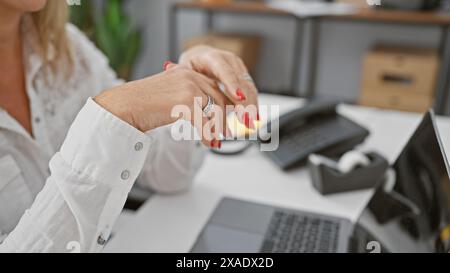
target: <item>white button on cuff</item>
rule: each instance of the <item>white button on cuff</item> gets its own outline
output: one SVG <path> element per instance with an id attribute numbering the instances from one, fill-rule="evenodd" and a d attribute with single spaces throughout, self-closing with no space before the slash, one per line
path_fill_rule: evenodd
<path id="1" fill-rule="evenodd" d="M 130 177 L 130 172 L 128 170 L 124 170 L 121 174 L 121 179 L 124 180 L 128 180 Z"/>
<path id="2" fill-rule="evenodd" d="M 144 146 L 142 142 L 139 142 L 135 144 L 135 151 L 141 151 L 142 150 Z"/>
<path id="3" fill-rule="evenodd" d="M 106 244 L 106 240 L 100 235 L 97 240 L 98 245 L 104 246 Z"/>

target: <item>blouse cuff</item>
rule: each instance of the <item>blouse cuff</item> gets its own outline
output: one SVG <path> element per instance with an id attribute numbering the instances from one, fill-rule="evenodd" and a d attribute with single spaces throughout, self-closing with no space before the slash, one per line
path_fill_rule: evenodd
<path id="1" fill-rule="evenodd" d="M 95 181 L 107 183 L 116 183 L 120 182 L 129 183 L 131 187 L 141 171 L 151 144 L 152 138 L 141 132 L 127 123 L 118 118 L 104 109 L 90 98 L 77 116 L 70 129 L 61 150 L 61 156 L 73 169 L 88 175 Z"/>
<path id="2" fill-rule="evenodd" d="M 89 222 L 95 226 L 97 239 L 88 247 L 88 251 L 99 251 L 104 245 L 110 234 L 112 225 L 117 218 L 134 183 L 141 171 L 152 143 L 153 139 L 115 116 L 104 109 L 90 98 L 79 113 L 72 125 L 60 152 L 61 158 L 69 165 L 72 170 L 82 176 L 88 176 L 90 180 L 98 184 L 105 192 L 98 192 L 98 198 L 108 192 L 103 209 L 92 215 Z"/>

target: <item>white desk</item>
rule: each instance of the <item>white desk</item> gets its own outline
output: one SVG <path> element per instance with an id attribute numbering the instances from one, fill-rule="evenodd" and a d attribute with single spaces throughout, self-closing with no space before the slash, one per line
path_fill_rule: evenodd
<path id="1" fill-rule="evenodd" d="M 153 196 L 120 231 L 114 236 L 105 249 L 106 252 L 188 252 L 216 206 L 223 196 L 227 196 L 285 207 L 305 210 L 345 217 L 355 221 L 371 196 L 371 190 L 340 194 L 323 197 L 311 186 L 309 175 L 305 168 L 286 173 L 277 168 L 269 159 L 261 154 L 255 147 L 243 155 L 234 157 L 225 157 L 209 154 L 204 165 L 196 178 L 195 186 L 187 193 L 176 196 Z M 421 115 L 392 111 L 379 110 L 353 106 L 341 106 L 339 112 L 368 127 L 372 134 L 361 147 L 362 150 L 374 150 L 380 152 L 393 162 L 421 119 Z M 291 110 L 302 103 L 301 99 L 276 96 L 262 95 L 260 101 L 261 105 L 280 104 L 281 113 Z M 438 124 L 446 150 L 450 156 L 450 118 L 438 118 Z"/>

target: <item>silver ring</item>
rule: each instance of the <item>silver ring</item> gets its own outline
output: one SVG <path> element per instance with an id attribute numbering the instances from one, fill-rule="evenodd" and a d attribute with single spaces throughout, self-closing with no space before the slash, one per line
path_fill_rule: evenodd
<path id="1" fill-rule="evenodd" d="M 226 92 L 226 88 L 224 84 L 222 83 L 218 83 L 219 90 L 224 93 Z"/>
<path id="2" fill-rule="evenodd" d="M 211 114 L 214 109 L 215 103 L 214 105 L 214 101 L 212 97 L 208 95 L 208 100 L 207 104 L 203 110 L 204 114 L 208 117 L 210 117 Z"/>
<path id="3" fill-rule="evenodd" d="M 242 79 L 249 82 L 254 83 L 254 81 L 250 74 L 246 73 L 248 74 L 243 75 Z"/>

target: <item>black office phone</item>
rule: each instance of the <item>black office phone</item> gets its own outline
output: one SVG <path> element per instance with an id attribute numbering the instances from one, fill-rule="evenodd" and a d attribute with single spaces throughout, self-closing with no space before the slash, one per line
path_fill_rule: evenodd
<path id="1" fill-rule="evenodd" d="M 337 113 L 337 107 L 338 103 L 326 101 L 314 101 L 309 103 L 304 107 L 295 110 L 280 117 L 278 124 L 269 123 L 266 131 L 270 132 L 272 128 L 279 128 L 279 147 L 276 151 L 265 152 L 275 163 L 283 169 L 287 170 L 305 163 L 308 156 L 313 153 L 316 153 L 328 156 L 338 156 L 348 151 L 364 141 L 369 134 L 368 130 L 345 117 L 342 116 Z"/>

